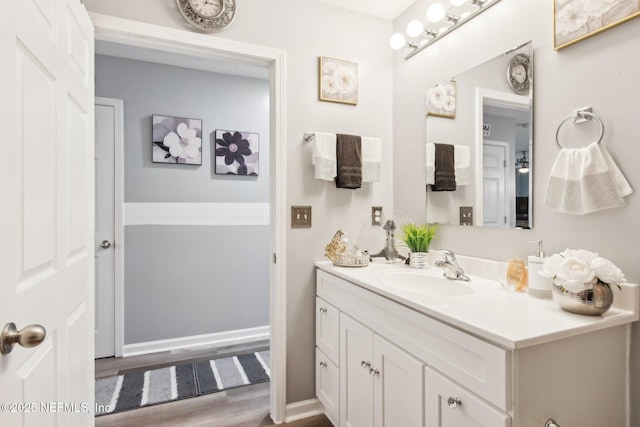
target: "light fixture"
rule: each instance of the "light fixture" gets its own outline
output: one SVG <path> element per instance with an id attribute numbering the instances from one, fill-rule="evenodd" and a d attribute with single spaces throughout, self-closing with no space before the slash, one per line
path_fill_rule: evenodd
<path id="1" fill-rule="evenodd" d="M 408 37 L 415 38 L 422 36 L 423 38 L 415 42 L 407 42 L 404 36 L 399 33 L 395 33 L 390 40 L 390 44 L 393 49 L 398 50 L 404 47 L 411 50 L 405 55 L 405 59 L 409 59 L 416 54 L 445 35 L 451 32 L 466 22 L 500 1 L 501 0 L 448 0 L 449 7 L 445 8 L 443 4 L 439 2 L 432 3 L 428 8 L 426 13 L 427 23 L 425 26 L 420 20 L 413 20 L 407 25 L 406 32 Z"/>
<path id="2" fill-rule="evenodd" d="M 530 169 L 529 168 L 529 161 L 526 156 L 526 151 L 522 151 L 522 157 L 517 159 L 515 165 L 519 173 L 528 173 Z"/>

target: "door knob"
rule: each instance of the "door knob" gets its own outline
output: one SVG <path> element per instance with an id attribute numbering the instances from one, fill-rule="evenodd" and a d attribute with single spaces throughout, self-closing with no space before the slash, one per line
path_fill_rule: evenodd
<path id="1" fill-rule="evenodd" d="M 108 240 L 103 240 L 100 245 L 102 247 L 100 248 L 106 249 L 110 248 L 111 244 Z"/>
<path id="2" fill-rule="evenodd" d="M 34 347 L 40 344 L 46 336 L 46 331 L 43 326 L 35 324 L 29 325 L 20 330 L 17 330 L 15 323 L 11 322 L 5 325 L 0 336 L 0 354 L 7 354 L 11 352 L 15 344 L 17 343 L 26 348 Z"/>

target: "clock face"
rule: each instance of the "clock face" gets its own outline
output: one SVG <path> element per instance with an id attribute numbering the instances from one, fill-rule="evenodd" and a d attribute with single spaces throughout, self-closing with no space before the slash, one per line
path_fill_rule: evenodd
<path id="1" fill-rule="evenodd" d="M 211 18 L 215 16 L 219 15 L 223 8 L 223 0 L 189 0 L 190 3 L 194 10 L 200 15 L 206 18 Z"/>
<path id="2" fill-rule="evenodd" d="M 203 32 L 212 32 L 221 31 L 231 24 L 235 16 L 236 7 L 235 0 L 175 0 L 180 12 L 189 25 Z"/>
<path id="3" fill-rule="evenodd" d="M 509 85 L 516 93 L 523 94 L 528 93 L 530 80 L 529 65 L 529 56 L 522 54 L 517 54 L 509 61 L 507 69 L 507 81 Z"/>

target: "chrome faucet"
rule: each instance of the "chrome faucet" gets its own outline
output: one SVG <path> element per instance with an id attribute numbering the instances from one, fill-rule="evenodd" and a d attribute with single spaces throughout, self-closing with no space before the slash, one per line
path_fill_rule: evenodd
<path id="1" fill-rule="evenodd" d="M 444 270 L 443 276 L 449 279 L 455 280 L 470 281 L 470 278 L 465 274 L 463 270 L 459 265 L 456 258 L 454 253 L 449 250 L 441 250 L 443 256 L 443 260 L 436 261 L 434 265 Z"/>

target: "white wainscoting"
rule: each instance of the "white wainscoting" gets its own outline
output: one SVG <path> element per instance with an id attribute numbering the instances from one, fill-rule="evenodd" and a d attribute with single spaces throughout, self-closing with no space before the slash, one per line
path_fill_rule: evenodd
<path id="1" fill-rule="evenodd" d="M 259 327 L 208 334 L 153 341 L 124 345 L 123 356 L 125 357 L 186 348 L 199 346 L 220 345 L 233 345 L 269 339 L 270 335 L 270 328 L 268 325 Z"/>
<path id="2" fill-rule="evenodd" d="M 139 225 L 261 225 L 269 225 L 269 219 L 270 207 L 269 203 L 124 203 L 124 226 Z"/>

